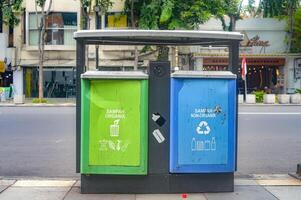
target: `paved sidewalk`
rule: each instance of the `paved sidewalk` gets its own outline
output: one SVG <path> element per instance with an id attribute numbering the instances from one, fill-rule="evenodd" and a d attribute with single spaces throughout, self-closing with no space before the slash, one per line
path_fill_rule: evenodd
<path id="1" fill-rule="evenodd" d="M 42 106 L 42 107 L 53 106 L 75 106 L 76 99 L 74 98 L 45 98 L 47 101 L 47 103 L 32 103 L 32 98 L 26 98 L 24 104 L 16 104 L 12 101 L 14 100 L 8 100 L 4 102 L 0 102 L 0 107 L 14 107 L 12 106 L 23 107 Z M 260 106 L 260 107 L 279 106 L 279 107 L 288 106 L 292 107 L 301 106 L 301 104 L 280 104 L 278 103 L 274 104 L 270 104 L 258 103 L 254 104 L 240 103 L 239 106 L 252 107 Z"/>
<path id="2" fill-rule="evenodd" d="M 24 104 L 16 104 L 12 101 L 14 100 L 9 100 L 4 102 L 0 102 L 0 107 L 16 107 L 14 106 L 21 107 L 27 107 L 38 106 L 42 107 L 53 106 L 59 107 L 57 106 L 75 106 L 75 98 L 45 98 L 47 101 L 47 103 L 32 103 L 32 98 L 26 98 Z"/>
<path id="3" fill-rule="evenodd" d="M 127 195 L 123 194 L 80 194 L 80 183 L 78 180 L 66 179 L 43 179 L 33 178 L 27 179 L 1 178 L 0 176 L 0 200 L 97 200 L 175 200 L 180 200 L 185 198 L 180 194 L 131 194 Z M 250 178 L 235 178 L 235 191 L 228 193 L 208 193 L 188 194 L 186 199 L 191 200 L 278 200 L 276 199 L 285 200 L 301 200 L 301 181 L 293 178 L 288 175 L 251 175 Z"/>

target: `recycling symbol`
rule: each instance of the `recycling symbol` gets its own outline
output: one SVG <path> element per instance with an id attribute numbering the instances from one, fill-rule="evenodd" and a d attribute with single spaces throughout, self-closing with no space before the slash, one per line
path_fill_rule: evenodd
<path id="1" fill-rule="evenodd" d="M 201 121 L 196 129 L 196 131 L 198 134 L 202 134 L 207 135 L 209 134 L 211 130 L 207 122 L 205 121 Z"/>

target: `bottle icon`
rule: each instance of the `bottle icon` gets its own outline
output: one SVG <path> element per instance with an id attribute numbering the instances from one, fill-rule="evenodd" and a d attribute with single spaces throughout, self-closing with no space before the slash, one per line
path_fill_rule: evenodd
<path id="1" fill-rule="evenodd" d="M 119 121 L 120 121 L 118 118 L 116 121 L 115 119 L 112 125 L 110 125 L 110 136 L 113 137 L 118 137 L 119 135 Z"/>
<path id="2" fill-rule="evenodd" d="M 215 137 L 212 137 L 211 144 L 211 150 L 214 151 L 216 150 L 216 142 Z"/>
<path id="3" fill-rule="evenodd" d="M 197 141 L 197 151 L 203 151 L 204 149 L 204 142 L 202 141 Z"/>
<path id="4" fill-rule="evenodd" d="M 196 151 L 197 149 L 197 143 L 195 138 L 192 138 L 191 145 L 191 151 Z"/>
<path id="5" fill-rule="evenodd" d="M 211 147 L 211 141 L 210 140 L 206 140 L 204 145 L 204 149 L 205 151 L 209 151 Z"/>

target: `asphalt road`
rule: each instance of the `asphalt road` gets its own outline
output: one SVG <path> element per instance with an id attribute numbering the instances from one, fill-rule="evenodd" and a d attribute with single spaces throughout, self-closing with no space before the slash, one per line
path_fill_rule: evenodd
<path id="1" fill-rule="evenodd" d="M 27 176 L 66 177 L 75 176 L 75 107 L 0 107 L 0 176 Z"/>
<path id="2" fill-rule="evenodd" d="M 26 176 L 49 177 L 71 177 L 78 176 L 75 172 L 75 107 L 0 107 L 0 176 Z M 239 133 L 238 170 L 238 174 L 283 173 L 291 172 L 295 171 L 296 164 L 301 161 L 301 106 L 241 106 L 239 109 Z"/>
<path id="3" fill-rule="evenodd" d="M 238 131 L 239 135 L 238 144 L 238 173 L 242 174 L 257 173 L 286 173 L 295 171 L 297 163 L 301 163 L 301 106 L 241 106 L 239 109 L 239 126 Z"/>

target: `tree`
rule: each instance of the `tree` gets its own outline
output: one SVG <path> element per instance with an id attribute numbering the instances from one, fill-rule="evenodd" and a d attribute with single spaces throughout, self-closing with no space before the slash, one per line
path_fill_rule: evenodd
<path id="1" fill-rule="evenodd" d="M 52 4 L 52 0 L 35 0 L 35 6 L 37 23 L 38 31 L 38 39 L 39 59 L 39 79 L 38 83 L 39 87 L 38 94 L 39 102 L 43 102 L 43 75 L 44 55 L 45 44 L 46 34 L 46 19 L 49 15 Z"/>
<path id="2" fill-rule="evenodd" d="M 291 49 L 290 49 L 292 53 L 300 53 L 301 51 L 301 8 L 298 8 L 295 13 L 294 16 L 293 32 L 292 37 L 291 45 Z"/>
<path id="3" fill-rule="evenodd" d="M 97 4 L 100 8 L 100 12 L 103 16 L 112 5 L 112 1 L 110 0 L 81 0 L 81 28 L 85 30 L 90 29 L 90 17 L 89 17 L 92 11 L 92 6 Z"/>
<path id="4" fill-rule="evenodd" d="M 22 0 L 13 0 L 15 1 L 9 0 L 0 0 L 0 23 L 1 29 L 3 23 L 10 26 L 14 26 L 18 24 L 20 20 L 18 19 L 14 13 L 21 10 L 22 2 Z"/>
<path id="5" fill-rule="evenodd" d="M 167 29 L 171 30 L 176 29 L 192 29 L 197 28 L 198 25 L 207 21 L 212 15 L 217 13 L 220 8 L 219 3 L 220 5 L 221 0 L 212 0 L 214 1 L 206 0 L 143 0 L 135 3 L 135 12 L 138 17 L 139 15 L 139 22 L 138 24 L 139 28 L 148 29 Z"/>
<path id="6" fill-rule="evenodd" d="M 110 0 L 81 0 L 81 12 L 80 17 L 81 21 L 80 25 L 81 29 L 86 30 L 90 29 L 90 15 L 92 11 L 93 8 L 92 7 L 93 5 L 98 7 L 99 9 L 100 7 L 99 11 L 95 11 L 96 18 L 95 19 L 99 17 L 99 13 L 100 11 L 100 16 L 103 16 L 112 5 L 112 1 Z M 95 58 L 96 62 L 95 61 L 96 67 L 98 67 L 99 51 L 99 46 L 97 45 L 95 45 L 95 50 L 96 54 Z M 89 49 L 86 45 L 86 59 L 88 62 L 88 53 Z M 95 22 L 96 26 L 98 26 L 97 22 Z M 97 27 L 95 28 L 100 28 L 98 27 Z"/>
<path id="7" fill-rule="evenodd" d="M 288 43 L 286 52 L 288 53 L 291 50 L 292 38 L 294 34 L 293 32 L 294 30 L 294 18 L 296 10 L 299 6 L 300 4 L 300 0 L 262 0 L 260 4 L 260 9 L 262 10 L 264 18 L 265 17 L 269 17 L 286 18 L 288 22 L 288 39 L 287 43 Z"/>
<path id="8" fill-rule="evenodd" d="M 135 23 L 135 27 L 138 27 L 142 29 L 166 29 L 170 30 L 179 29 L 197 29 L 199 24 L 203 23 L 210 19 L 210 17 L 222 11 L 220 5 L 223 0 L 142 0 L 138 1 L 126 0 L 125 13 L 135 13 L 130 16 L 135 16 L 139 19 Z M 168 48 L 165 46 L 160 46 L 158 49 L 159 53 L 158 60 L 164 60 L 168 59 Z M 132 4 L 134 4 L 134 11 L 131 10 Z"/>
<path id="9" fill-rule="evenodd" d="M 218 13 L 217 14 L 217 18 L 222 22 L 222 26 L 224 31 L 235 31 L 236 27 L 236 21 L 240 19 L 241 19 L 242 8 L 242 4 L 243 0 L 224 0 L 223 2 L 222 0 L 220 7 L 221 5 L 222 11 Z M 225 16 L 228 16 L 229 18 L 229 25 L 226 24 Z"/>

